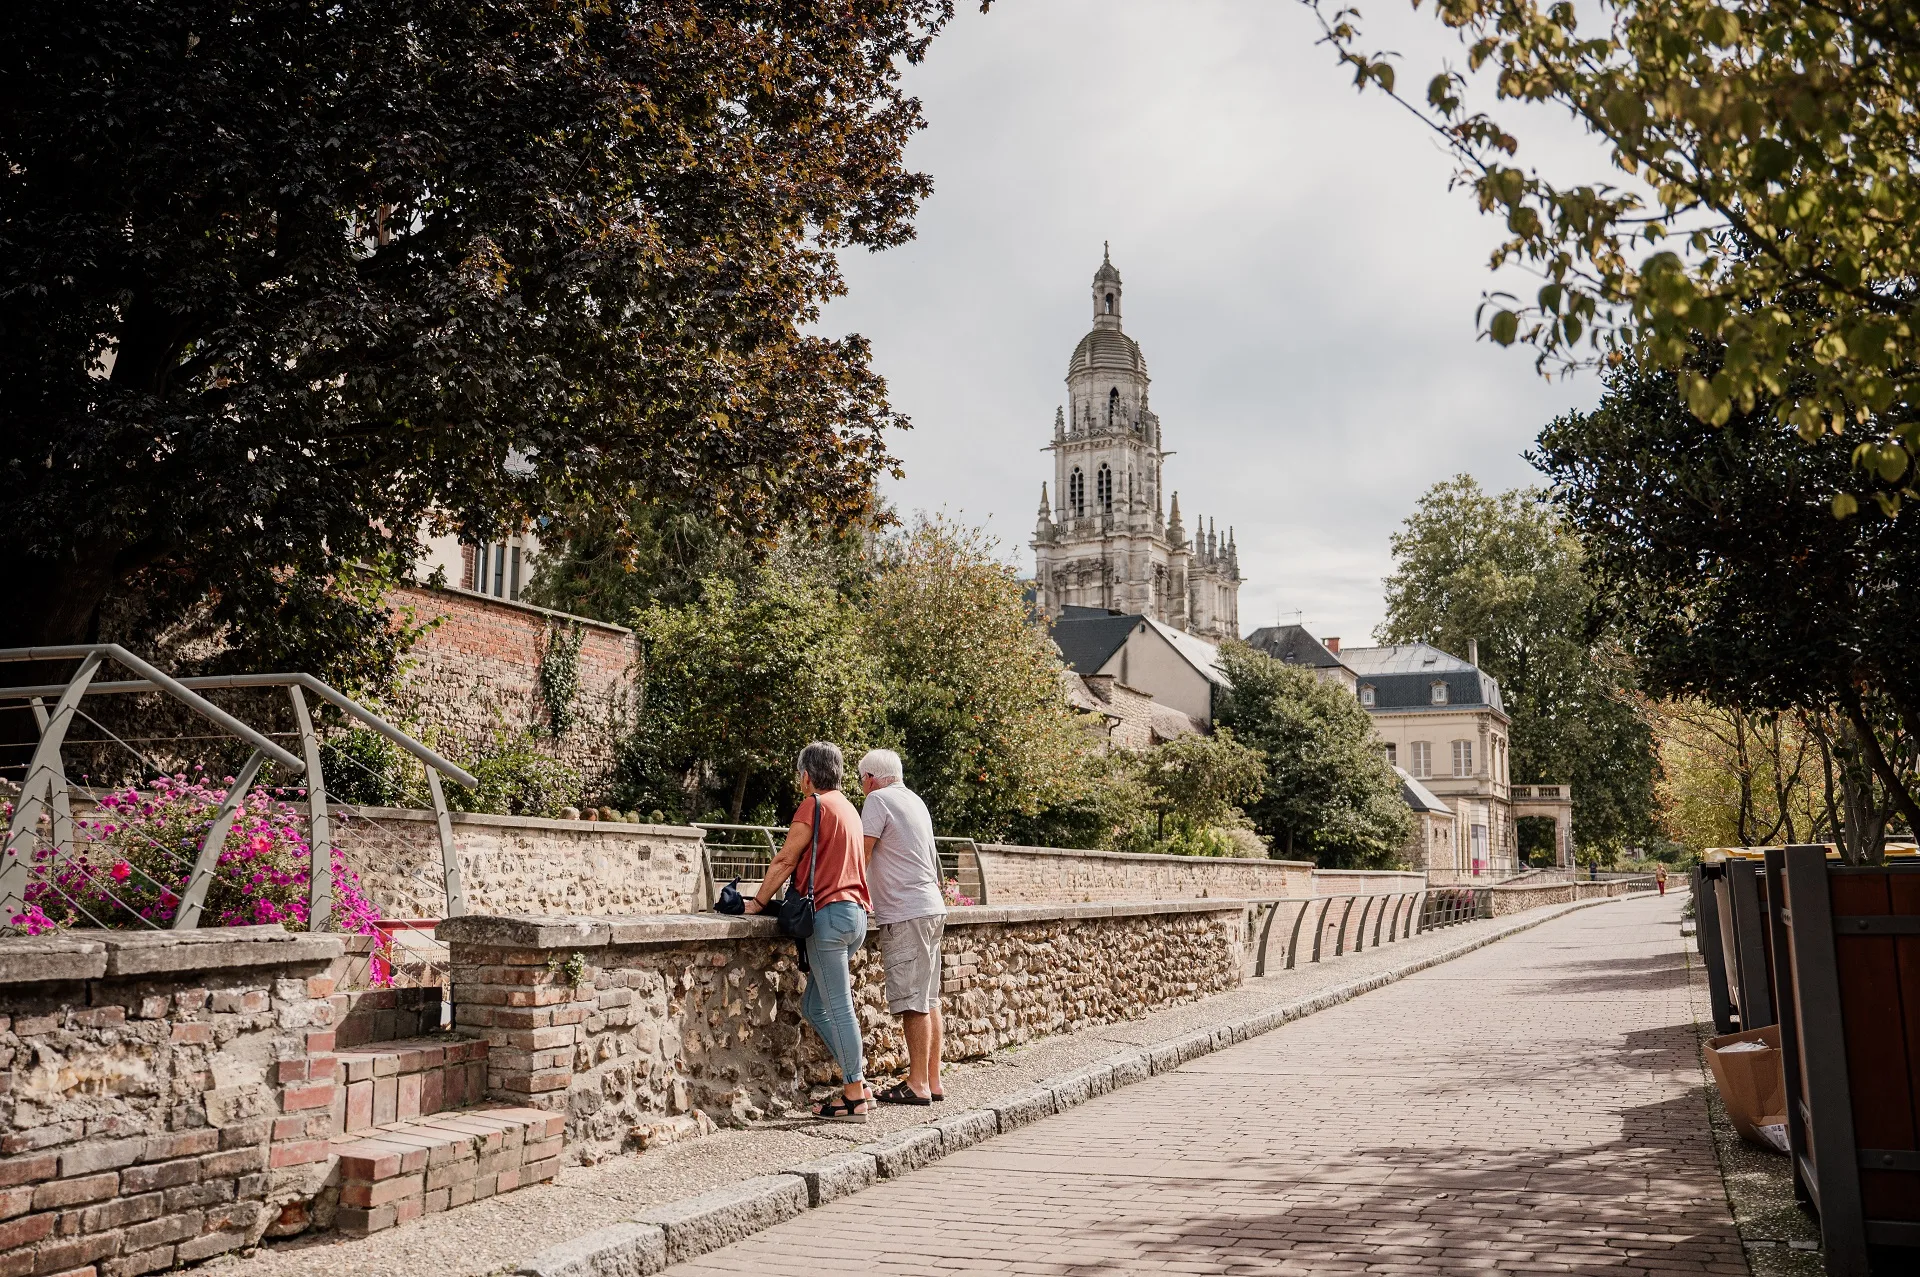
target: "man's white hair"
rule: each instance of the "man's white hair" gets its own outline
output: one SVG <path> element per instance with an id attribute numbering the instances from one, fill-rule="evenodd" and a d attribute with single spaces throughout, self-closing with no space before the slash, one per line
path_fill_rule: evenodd
<path id="1" fill-rule="evenodd" d="M 857 764 L 858 775 L 879 780 L 900 781 L 904 779 L 903 761 L 897 752 L 889 749 L 873 749 L 864 754 Z"/>

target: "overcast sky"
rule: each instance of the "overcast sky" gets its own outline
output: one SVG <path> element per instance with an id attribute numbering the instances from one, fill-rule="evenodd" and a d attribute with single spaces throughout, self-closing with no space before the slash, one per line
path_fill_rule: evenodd
<path id="1" fill-rule="evenodd" d="M 1125 330 L 1142 345 L 1184 515 L 1235 526 L 1242 557 L 1242 630 L 1297 617 L 1316 633 L 1363 643 L 1382 616 L 1380 579 L 1390 570 L 1389 537 L 1429 485 L 1464 471 L 1496 491 L 1534 481 L 1520 454 L 1551 416 L 1595 400 L 1595 381 L 1543 382 L 1529 354 L 1476 341 L 1473 320 L 1499 227 L 1447 184 L 1453 164 L 1411 117 L 1379 95 L 1358 96 L 1317 35 L 1310 14 L 1288 0 L 1000 0 L 986 16 L 966 6 L 909 80 L 930 121 L 909 156 L 936 184 L 909 246 L 845 259 L 851 294 L 828 309 L 824 328 L 867 334 L 894 402 L 915 424 L 891 443 L 907 472 L 887 493 L 901 511 L 943 510 L 989 526 L 1027 571 L 1040 483 L 1052 476 L 1047 444 L 1070 352 L 1091 323 L 1090 281 L 1106 239 L 1125 282 Z M 1420 76 L 1451 48 L 1430 16 L 1403 17 L 1404 0 L 1374 0 L 1374 46 L 1403 49 Z M 1525 136 L 1521 158 L 1592 173 L 1594 152 L 1568 128 L 1548 121 L 1539 141 Z"/>

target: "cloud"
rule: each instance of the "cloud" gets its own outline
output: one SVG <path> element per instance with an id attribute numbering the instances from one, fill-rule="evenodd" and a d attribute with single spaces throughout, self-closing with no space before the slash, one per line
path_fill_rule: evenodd
<path id="1" fill-rule="evenodd" d="M 1315 631 L 1361 640 L 1381 618 L 1380 578 L 1390 569 L 1388 538 L 1428 485 L 1465 471 L 1495 489 L 1533 482 L 1520 453 L 1555 413 L 1590 405 L 1598 391 L 1591 377 L 1547 384 L 1528 353 L 1476 342 L 1473 321 L 1499 228 L 1448 183 L 1453 164 L 1415 120 L 1379 95 L 1357 95 L 1299 6 L 1184 0 L 1004 0 L 985 16 L 966 7 L 909 79 L 931 121 L 909 156 L 936 181 L 913 244 L 844 262 L 851 293 L 827 309 L 825 328 L 867 334 L 894 401 L 916 424 L 893 442 L 907 473 L 887 494 L 898 508 L 962 510 L 1023 551 L 1051 460 L 1044 454 L 1069 355 L 1090 321 L 1089 281 L 1107 239 L 1126 282 L 1126 329 L 1144 348 L 1170 458 L 1165 472 L 1185 511 L 1238 529 L 1244 629 L 1300 614 Z M 1600 173 L 1605 157 L 1565 123 L 1536 113 L 1521 156 L 1558 172 Z M 1411 18 L 1380 10 L 1376 40 L 1407 51 L 1418 82 L 1454 46 L 1426 12 Z"/>

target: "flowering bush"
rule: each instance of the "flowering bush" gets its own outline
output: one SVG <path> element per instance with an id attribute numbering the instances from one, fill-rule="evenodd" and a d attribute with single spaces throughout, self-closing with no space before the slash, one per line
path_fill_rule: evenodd
<path id="1" fill-rule="evenodd" d="M 76 847 L 70 858 L 48 843 L 36 850 L 33 877 L 25 893 L 26 909 L 7 921 L 33 935 L 61 926 L 170 926 L 206 835 L 227 793 L 198 773 L 159 777 L 144 788 L 130 787 L 105 793 L 92 817 L 75 820 Z M 308 926 L 310 846 L 301 814 L 290 802 L 257 789 L 246 796 L 227 835 L 205 897 L 201 926 L 230 926 L 278 922 L 295 931 Z M 337 847 L 331 855 L 334 930 L 376 935 L 379 914 Z"/>
<path id="2" fill-rule="evenodd" d="M 972 898 L 962 894 L 960 882 L 957 877 L 950 876 L 945 878 L 943 886 L 943 895 L 948 906 L 964 907 L 976 905 L 976 901 Z"/>

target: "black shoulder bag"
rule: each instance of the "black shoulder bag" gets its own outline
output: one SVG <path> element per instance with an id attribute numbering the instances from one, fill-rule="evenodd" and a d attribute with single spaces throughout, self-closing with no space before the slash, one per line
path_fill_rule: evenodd
<path id="1" fill-rule="evenodd" d="M 820 832 L 820 798 L 816 793 L 811 838 L 808 851 L 807 888 L 804 894 L 799 890 L 798 865 L 778 905 L 777 922 L 780 933 L 802 943 L 813 934 L 815 910 L 813 894 L 814 882 L 814 865 L 817 855 Z M 801 953 L 804 961 L 804 942 Z"/>

